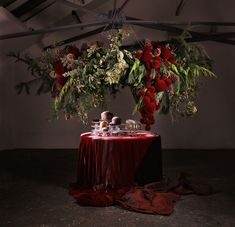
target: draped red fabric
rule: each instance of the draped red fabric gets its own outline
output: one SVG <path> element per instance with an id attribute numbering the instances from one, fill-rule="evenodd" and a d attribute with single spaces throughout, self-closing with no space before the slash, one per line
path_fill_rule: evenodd
<path id="1" fill-rule="evenodd" d="M 97 190 L 102 191 L 110 191 L 125 187 L 132 187 L 135 183 L 135 176 L 138 175 L 138 170 L 142 165 L 143 161 L 151 153 L 161 154 L 160 137 L 159 135 L 151 134 L 140 134 L 135 136 L 111 137 L 104 137 L 92 136 L 90 133 L 81 135 L 81 138 L 78 155 L 77 184 L 80 188 Z M 161 157 L 152 160 L 152 164 L 147 162 L 147 165 L 151 164 L 155 170 L 155 179 L 160 181 L 161 175 Z M 157 143 L 157 145 L 152 147 L 153 142 Z M 158 168 L 156 169 L 155 164 Z"/>
<path id="2" fill-rule="evenodd" d="M 70 193 L 76 200 L 79 205 L 84 206 L 106 206 L 117 205 L 123 208 L 128 210 L 142 213 L 151 214 L 170 215 L 173 211 L 174 203 L 180 199 L 180 195 L 192 194 L 205 195 L 210 195 L 213 191 L 211 186 L 207 184 L 203 183 L 199 180 L 185 174 L 181 174 L 178 178 L 169 182 L 154 182 L 142 187 L 134 186 L 128 190 L 128 188 L 123 188 L 115 191 L 109 192 L 97 191 L 89 190 L 71 189 Z"/>
<path id="3" fill-rule="evenodd" d="M 121 198 L 116 201 L 116 203 L 125 209 L 138 212 L 145 213 L 153 214 L 170 215 L 173 211 L 174 203 L 180 199 L 180 195 L 194 194 L 203 195 L 210 195 L 213 191 L 211 186 L 202 182 L 200 180 L 187 175 L 188 174 L 181 173 L 178 178 L 170 181 L 162 182 L 154 182 L 143 187 L 134 187 L 123 195 Z"/>
<path id="4" fill-rule="evenodd" d="M 89 133 L 82 135 L 79 148 L 78 157 L 77 180 L 70 190 L 70 195 L 74 197 L 79 205 L 84 206 L 104 206 L 117 205 L 129 210 L 145 213 L 168 215 L 173 212 L 173 203 L 179 199 L 179 195 L 195 193 L 198 194 L 207 194 L 211 193 L 211 188 L 207 185 L 189 176 L 182 174 L 176 180 L 163 182 L 162 179 L 161 153 L 161 141 L 159 135 L 151 134 L 140 134 L 133 137 L 128 136 L 120 137 L 103 137 L 93 136 Z"/>

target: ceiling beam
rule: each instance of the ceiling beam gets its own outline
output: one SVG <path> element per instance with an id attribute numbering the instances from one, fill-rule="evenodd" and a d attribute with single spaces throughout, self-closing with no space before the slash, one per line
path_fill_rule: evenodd
<path id="1" fill-rule="evenodd" d="M 108 26 L 103 26 L 98 28 L 94 30 L 92 30 L 82 34 L 80 34 L 71 38 L 63 40 L 64 41 L 57 42 L 57 43 L 53 45 L 49 45 L 45 47 L 44 46 L 44 50 L 48 49 L 49 48 L 54 48 L 56 46 L 60 46 L 65 45 L 69 43 L 70 43 L 83 39 L 87 38 L 91 36 L 96 35 L 104 31 L 107 31 L 113 28 L 112 27 L 111 25 Z"/>
<path id="2" fill-rule="evenodd" d="M 20 6 L 26 2 L 28 1 L 26 0 L 18 0 L 11 3 L 11 4 L 7 6 L 7 10 L 11 12 L 12 11 Z"/>
<path id="3" fill-rule="evenodd" d="M 122 22 L 126 24 L 145 25 L 157 25 L 161 24 L 175 26 L 187 26 L 204 25 L 208 26 L 210 25 L 227 26 L 235 26 L 235 22 L 215 22 L 201 21 L 189 22 L 171 21 L 148 21 L 136 18 L 130 17 L 125 17 L 128 18 L 134 18 L 132 19 L 125 20 Z"/>
<path id="4" fill-rule="evenodd" d="M 54 32 L 67 30 L 70 29 L 74 29 L 84 27 L 91 27 L 101 25 L 106 25 L 112 22 L 109 20 L 107 20 L 105 21 L 92 22 L 88 23 L 76 24 L 63 26 L 53 27 L 55 28 L 40 29 L 32 31 L 22 32 L 10 34 L 2 35 L 0 35 L 0 40 L 12 39 L 13 38 L 24 37 L 34 35 L 50 33 Z"/>
<path id="5" fill-rule="evenodd" d="M 36 7 L 26 14 L 24 15 L 20 18 L 21 20 L 21 21 L 25 22 L 29 20 L 39 14 L 43 11 L 51 6 L 56 3 L 56 0 L 47 0 L 47 1 L 41 4 L 37 7 Z"/>
<path id="6" fill-rule="evenodd" d="M 0 1 L 0 6 L 2 6 L 6 8 L 7 7 L 16 1 L 17 0 L 4 0 Z"/>
<path id="7" fill-rule="evenodd" d="M 229 40 L 226 38 L 234 38 L 233 33 L 227 33 L 219 36 L 213 37 L 212 34 L 208 34 L 187 30 L 187 32 L 193 37 L 191 38 L 185 39 L 189 42 L 195 42 L 211 40 L 213 41 L 220 42 L 233 45 L 233 40 Z M 135 20 L 141 23 L 136 24 L 135 22 L 134 25 L 140 26 L 142 27 L 149 28 L 157 30 L 169 32 L 175 34 L 180 35 L 186 30 L 184 29 L 172 26 L 168 24 L 154 23 L 156 24 L 150 23 L 146 23 L 140 19 L 127 16 L 128 21 L 132 21 Z"/>
<path id="8" fill-rule="evenodd" d="M 37 7 L 44 2 L 46 2 L 46 0 L 36 0 L 32 1 L 28 1 L 24 3 L 15 9 L 10 12 L 15 16 L 19 18 L 20 17 L 29 12 L 35 8 Z"/>

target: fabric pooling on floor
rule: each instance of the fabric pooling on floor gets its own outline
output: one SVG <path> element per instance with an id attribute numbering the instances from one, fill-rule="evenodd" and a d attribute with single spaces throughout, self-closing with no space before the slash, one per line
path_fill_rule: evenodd
<path id="1" fill-rule="evenodd" d="M 178 178 L 172 180 L 166 179 L 160 182 L 156 182 L 142 186 L 136 186 L 127 188 L 122 188 L 116 191 L 104 192 L 106 191 L 97 191 L 82 189 L 75 185 L 69 190 L 70 195 L 74 197 L 79 205 L 84 206 L 107 206 L 116 205 L 128 210 L 143 213 L 152 214 L 169 215 L 173 212 L 174 204 L 175 202 L 180 200 L 180 196 L 183 195 L 195 194 L 200 195 L 210 195 L 213 191 L 211 186 L 185 173 L 181 173 Z"/>

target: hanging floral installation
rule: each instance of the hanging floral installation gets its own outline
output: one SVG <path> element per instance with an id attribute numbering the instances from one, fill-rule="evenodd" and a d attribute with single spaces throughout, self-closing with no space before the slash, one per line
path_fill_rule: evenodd
<path id="1" fill-rule="evenodd" d="M 24 89 L 28 94 L 32 85 L 36 83 L 40 83 L 36 94 L 46 93 L 50 92 L 53 99 L 53 111 L 55 118 L 59 117 L 60 111 L 64 114 L 66 119 L 73 117 L 79 117 L 83 123 L 87 123 L 89 111 L 99 106 L 104 106 L 107 93 L 114 94 L 123 87 L 128 86 L 131 90 L 136 104 L 132 112 L 140 111 L 141 115 L 141 123 L 145 125 L 145 130 L 150 130 L 151 125 L 154 124 L 154 112 L 166 114 L 170 113 L 174 116 L 192 116 L 198 111 L 195 103 L 196 99 L 200 76 L 216 76 L 211 70 L 211 61 L 204 50 L 197 45 L 186 43 L 183 38 L 174 39 L 162 42 L 158 42 L 147 40 L 142 48 L 138 48 L 132 47 L 125 50 L 122 46 L 122 41 L 130 34 L 126 31 L 122 30 L 118 30 L 115 34 L 109 35 L 109 45 L 106 47 L 97 42 L 90 45 L 82 45 L 80 49 L 75 46 L 67 46 L 64 48 L 49 49 L 43 52 L 39 58 L 34 59 L 26 55 L 22 57 L 20 54 L 10 54 L 10 56 L 15 57 L 17 61 L 22 61 L 27 64 L 34 78 L 29 81 L 20 83 L 15 87 L 20 94 Z"/>

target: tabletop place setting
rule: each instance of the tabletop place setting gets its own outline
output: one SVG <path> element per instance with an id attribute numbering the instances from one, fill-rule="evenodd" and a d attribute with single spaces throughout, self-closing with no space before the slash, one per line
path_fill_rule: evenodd
<path id="1" fill-rule="evenodd" d="M 122 121 L 121 117 L 115 115 L 110 111 L 106 110 L 108 111 L 103 111 L 100 115 L 100 119 L 93 119 L 91 123 L 91 129 L 92 127 L 91 133 L 93 136 L 108 137 L 124 137 L 126 136 L 131 137 L 140 136 L 138 135 L 149 133 L 149 132 L 142 130 L 142 126 L 140 122 L 136 120 L 130 119 L 124 120 L 126 121 Z"/>

